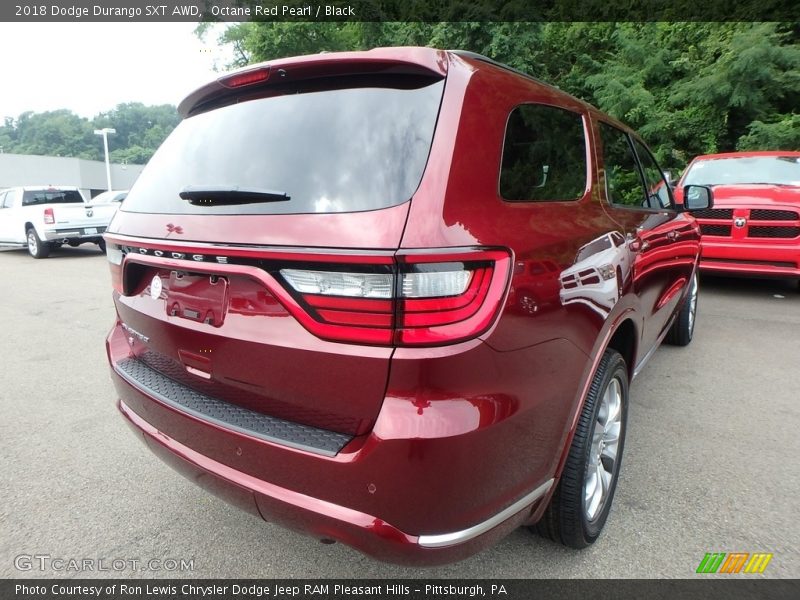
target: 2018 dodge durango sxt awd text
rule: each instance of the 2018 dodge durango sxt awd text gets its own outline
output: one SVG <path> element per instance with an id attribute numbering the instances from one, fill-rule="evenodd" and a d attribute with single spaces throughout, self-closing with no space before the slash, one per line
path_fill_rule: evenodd
<path id="1" fill-rule="evenodd" d="M 118 318 L 106 342 L 121 413 L 158 456 L 203 486 L 264 518 L 324 539 L 336 539 L 383 560 L 430 564 L 462 559 L 526 523 L 570 547 L 585 547 L 597 538 L 609 512 L 622 456 L 630 381 L 664 337 L 681 345 L 691 341 L 696 308 L 699 229 L 686 208 L 709 208 L 711 192 L 702 186 L 686 188 L 686 205 L 677 209 L 656 162 L 639 138 L 625 127 L 566 94 L 478 55 L 421 48 L 398 48 L 277 60 L 228 74 L 192 93 L 178 108 L 185 119 L 157 152 L 129 194 L 106 235 Z"/>

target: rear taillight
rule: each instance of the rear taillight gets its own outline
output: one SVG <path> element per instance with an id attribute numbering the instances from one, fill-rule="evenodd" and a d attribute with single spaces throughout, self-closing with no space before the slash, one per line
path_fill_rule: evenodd
<path id="1" fill-rule="evenodd" d="M 119 292 L 121 294 L 123 293 L 122 274 L 122 264 L 124 255 L 120 246 L 112 242 L 106 241 L 106 256 L 109 263 L 112 280 L 112 285 L 115 291 Z"/>
<path id="2" fill-rule="evenodd" d="M 304 326 L 317 336 L 331 340 L 385 345 L 422 346 L 450 344 L 479 336 L 489 328 L 496 317 L 506 290 L 510 265 L 509 253 L 499 250 L 439 252 L 398 254 L 396 262 L 362 267 L 314 265 L 308 268 L 285 268 L 278 271 L 283 284 L 305 312 L 297 316 Z"/>
<path id="3" fill-rule="evenodd" d="M 52 208 L 45 208 L 44 213 L 44 223 L 47 224 L 54 224 L 55 222 L 54 217 L 54 213 Z"/>
<path id="4" fill-rule="evenodd" d="M 329 271 L 320 271 L 296 269 L 280 269 L 281 276 L 291 285 L 294 290 L 303 294 L 325 295 L 352 298 L 392 298 L 394 277 L 391 273 L 356 273 Z"/>

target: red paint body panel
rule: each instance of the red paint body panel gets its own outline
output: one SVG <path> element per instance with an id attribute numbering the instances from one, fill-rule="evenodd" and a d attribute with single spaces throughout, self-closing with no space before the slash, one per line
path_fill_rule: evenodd
<path id="1" fill-rule="evenodd" d="M 800 278 L 800 179 L 792 185 L 773 185 L 766 181 L 762 184 L 714 185 L 714 211 L 709 215 L 698 215 L 698 222 L 703 230 L 700 268 L 705 271 L 735 275 L 739 274 L 759 276 Z M 794 157 L 800 160 L 800 152 L 784 151 L 752 151 L 698 156 L 690 164 L 679 185 L 676 196 L 680 199 L 683 181 L 692 166 L 703 161 L 731 158 L 782 157 Z M 724 216 L 720 211 L 729 211 Z"/>
<path id="2" fill-rule="evenodd" d="M 427 565 L 459 560 L 495 542 L 519 525 L 538 518 L 560 474 L 586 392 L 598 362 L 614 332 L 625 323 L 633 324 L 629 370 L 631 374 L 662 336 L 684 297 L 699 254 L 699 233 L 692 217 L 672 210 L 620 209 L 606 202 L 598 119 L 609 120 L 591 107 L 555 89 L 478 59 L 427 49 L 383 49 L 379 51 L 288 59 L 271 63 L 270 79 L 278 68 L 322 74 L 368 68 L 426 71 L 447 79 L 425 173 L 411 200 L 391 208 L 356 213 L 235 216 L 137 214 L 120 210 L 106 238 L 127 252 L 120 266 L 112 265 L 118 319 L 106 343 L 122 414 L 156 454 L 184 474 L 250 512 L 315 536 L 339 540 L 380 559 Z M 581 198 L 567 202 L 507 202 L 498 195 L 498 180 L 508 113 L 523 103 L 545 103 L 579 113 L 586 136 L 586 188 Z M 279 268 L 308 264 L 345 271 L 393 269 L 396 274 L 448 263 L 457 270 L 471 261 L 479 263 L 469 297 L 399 300 L 375 299 L 352 301 L 313 293 L 305 300 L 280 280 Z M 154 369 L 187 388 L 259 414 L 349 436 L 349 441 L 331 457 L 243 433 L 189 414 L 136 387 L 119 374 L 118 365 L 132 356 L 151 361 Z M 585 290 L 571 295 L 564 291 L 564 272 L 575 271 L 580 249 L 614 232 L 622 240 L 613 285 L 607 290 L 587 276 Z M 391 332 L 386 319 L 421 326 L 414 334 L 376 335 L 363 343 L 336 342 L 336 322 L 353 320 L 359 306 L 377 331 Z M 465 531 L 489 521 L 487 531 L 444 548 L 422 547 L 420 537 Z M 437 302 L 450 311 L 456 323 L 426 328 Z M 221 88 L 213 82 L 184 101 L 184 112 Z M 546 492 L 495 522 L 494 517 L 541 487 Z"/>

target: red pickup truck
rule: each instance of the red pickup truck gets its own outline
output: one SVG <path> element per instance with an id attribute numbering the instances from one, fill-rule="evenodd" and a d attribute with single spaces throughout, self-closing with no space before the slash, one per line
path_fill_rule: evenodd
<path id="1" fill-rule="evenodd" d="M 697 156 L 690 164 L 676 189 L 676 197 L 680 199 L 684 185 L 697 184 L 714 186 L 714 208 L 693 212 L 701 226 L 702 246 L 700 269 L 708 271 L 796 278 L 800 279 L 800 152 L 780 151 L 757 151 Z"/>

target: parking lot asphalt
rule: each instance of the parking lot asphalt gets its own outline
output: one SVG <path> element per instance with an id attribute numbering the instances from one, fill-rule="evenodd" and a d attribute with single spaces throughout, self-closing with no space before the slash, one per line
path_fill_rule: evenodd
<path id="1" fill-rule="evenodd" d="M 243 578 L 358 577 L 383 578 L 450 577 L 458 578 L 691 577 L 706 552 L 773 552 L 765 577 L 800 576 L 800 522 L 797 511 L 800 495 L 800 406 L 797 383 L 800 372 L 800 293 L 795 282 L 703 277 L 695 339 L 687 348 L 662 347 L 632 385 L 627 438 L 620 482 L 606 530 L 595 545 L 583 551 L 567 550 L 523 529 L 469 560 L 427 570 L 382 564 L 339 544 L 325 545 L 240 512 L 186 481 L 150 454 L 117 414 L 104 349 L 104 338 L 113 320 L 109 273 L 104 258 L 94 246 L 56 250 L 50 259 L 35 261 L 22 250 L 0 250 L 0 480 L 0 577 L 230 577 Z M 42 562 L 83 558 L 95 560 L 95 571 L 40 569 Z M 139 570 L 150 559 L 192 561 L 192 571 Z M 42 554 L 51 559 L 25 559 Z"/>

